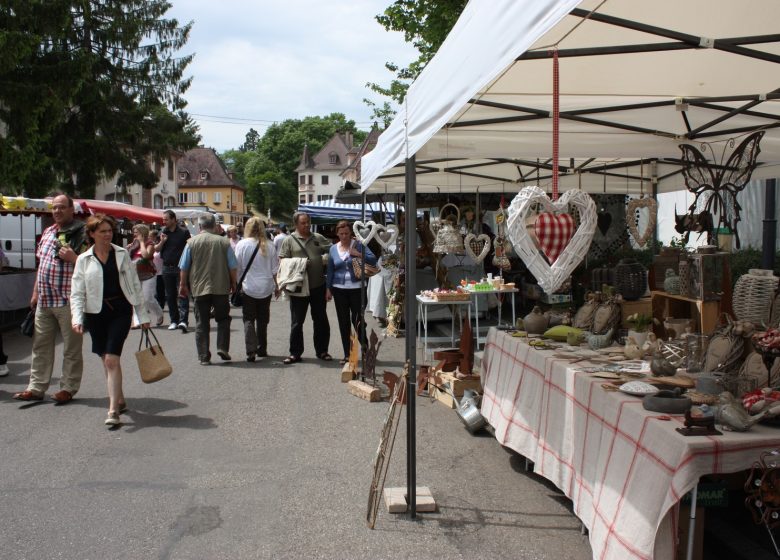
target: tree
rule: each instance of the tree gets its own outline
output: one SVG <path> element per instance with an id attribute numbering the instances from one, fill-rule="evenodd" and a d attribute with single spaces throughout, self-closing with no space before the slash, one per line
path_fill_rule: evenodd
<path id="1" fill-rule="evenodd" d="M 256 151 L 260 137 L 259 133 L 253 128 L 250 128 L 249 132 L 245 135 L 245 142 L 237 149 L 241 152 Z"/>
<path id="2" fill-rule="evenodd" d="M 180 27 L 176 19 L 163 19 L 171 3 L 157 0 L 6 0 L 0 8 L 0 119 L 7 128 L 0 136 L 0 184 L 38 196 L 56 187 L 90 198 L 99 179 L 119 174 L 120 185 L 136 183 L 148 188 L 157 183 L 150 160 L 167 158 L 172 149 L 185 150 L 197 145 L 197 128 L 183 110 L 186 104 L 183 97 L 192 79 L 182 77 L 193 56 L 173 57 L 185 45 L 192 23 Z"/>
<path id="3" fill-rule="evenodd" d="M 376 16 L 376 20 L 388 31 L 399 31 L 404 33 L 405 41 L 413 44 L 420 54 L 408 67 L 402 68 L 393 62 L 386 62 L 385 67 L 396 76 L 387 87 L 370 82 L 365 85 L 372 91 L 384 97 L 388 97 L 400 104 L 403 100 L 410 85 L 436 53 L 454 25 L 467 4 L 467 0 L 396 0 L 381 14 Z M 388 125 L 394 113 L 387 101 L 380 106 L 370 99 L 364 99 L 365 104 L 373 108 L 372 118 L 378 118 Z"/>

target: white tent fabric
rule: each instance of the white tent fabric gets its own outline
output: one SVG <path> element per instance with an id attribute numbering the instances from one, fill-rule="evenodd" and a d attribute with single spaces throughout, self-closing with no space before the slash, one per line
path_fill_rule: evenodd
<path id="1" fill-rule="evenodd" d="M 780 20 L 780 1 L 756 0 L 746 3 L 729 0 L 660 0 L 506 1 L 472 0 L 433 60 L 412 85 L 399 115 L 380 137 L 377 147 L 363 158 L 361 186 L 374 192 L 403 192 L 403 168 L 392 168 L 416 153 L 418 191 L 499 191 L 528 182 L 544 187 L 550 183 L 549 160 L 552 156 L 552 47 L 557 46 L 560 58 L 560 157 L 562 190 L 580 184 L 589 191 L 604 190 L 603 173 L 607 171 L 607 192 L 639 192 L 640 162 L 644 163 L 644 192 L 650 192 L 652 175 L 660 192 L 683 189 L 679 143 L 715 142 L 705 157 L 716 162 L 731 151 L 726 141 L 762 127 L 766 130 L 754 179 L 780 176 L 780 40 L 776 22 Z M 532 165 L 540 157 L 543 169 L 538 179 Z M 595 173 L 578 176 L 577 169 Z"/>

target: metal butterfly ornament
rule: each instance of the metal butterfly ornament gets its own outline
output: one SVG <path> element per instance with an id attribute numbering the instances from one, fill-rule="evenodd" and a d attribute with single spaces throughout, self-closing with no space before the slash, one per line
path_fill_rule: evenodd
<path id="1" fill-rule="evenodd" d="M 735 144 L 733 139 L 726 143 L 719 161 L 710 163 L 701 151 L 692 144 L 680 144 L 684 164 L 683 173 L 688 191 L 695 195 L 694 202 L 688 207 L 691 222 L 695 221 L 697 214 L 709 213 L 713 217 L 718 216 L 717 227 L 727 227 L 734 234 L 737 248 L 741 247 L 736 226 L 740 220 L 741 207 L 737 200 L 737 193 L 744 189 L 753 172 L 760 149 L 759 144 L 766 131 L 759 131 L 751 134 L 744 139 L 724 162 L 726 148 Z M 708 242 L 713 243 L 715 238 L 715 220 L 708 230 Z M 710 144 L 702 144 L 702 148 L 711 152 L 715 161 L 715 154 Z M 687 243 L 690 232 L 686 230 L 683 238 Z"/>

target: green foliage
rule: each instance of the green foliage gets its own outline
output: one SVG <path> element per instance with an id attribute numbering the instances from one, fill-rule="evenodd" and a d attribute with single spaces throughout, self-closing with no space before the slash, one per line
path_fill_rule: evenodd
<path id="1" fill-rule="evenodd" d="M 735 284 L 739 277 L 748 273 L 750 269 L 758 269 L 762 268 L 762 250 L 753 248 L 749 248 L 737 251 L 729 254 L 728 258 L 732 281 L 732 285 Z M 775 262 L 774 271 L 775 275 L 780 275 L 780 251 L 775 256 Z"/>
<path id="2" fill-rule="evenodd" d="M 98 180 L 118 174 L 120 185 L 136 183 L 149 187 L 156 182 L 150 161 L 167 157 L 173 149 L 185 150 L 197 144 L 197 128 L 183 110 L 186 104 L 183 97 L 192 79 L 182 77 L 193 56 L 173 57 L 186 43 L 191 23 L 181 27 L 176 20 L 163 18 L 171 4 L 158 0 L 120 0 L 112 2 L 93 0 L 7 0 L 0 9 L 0 120 L 8 127 L 0 141 L 0 182 L 5 188 L 40 196 L 56 187 L 91 198 Z"/>
<path id="3" fill-rule="evenodd" d="M 396 0 L 381 14 L 376 16 L 376 20 L 388 31 L 396 31 L 403 32 L 406 42 L 412 43 L 419 53 L 419 57 L 403 69 L 393 62 L 386 62 L 385 67 L 396 76 L 386 87 L 372 82 L 365 84 L 370 90 L 382 96 L 391 98 L 399 104 L 403 101 L 409 86 L 434 56 L 456 22 L 466 5 L 468 0 Z M 371 100 L 363 99 L 373 110 L 372 118 L 380 119 L 387 126 L 392 118 L 393 111 L 387 102 L 379 106 Z"/>

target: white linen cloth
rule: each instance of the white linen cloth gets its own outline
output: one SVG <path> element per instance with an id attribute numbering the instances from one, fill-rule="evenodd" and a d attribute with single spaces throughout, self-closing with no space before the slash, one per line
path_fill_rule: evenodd
<path id="1" fill-rule="evenodd" d="M 568 366 L 567 361 L 553 357 L 553 352 L 533 349 L 523 341 L 491 328 L 486 342 L 483 359 L 483 398 L 481 412 L 495 430 L 496 440 L 534 462 L 534 472 L 552 481 L 573 503 L 574 512 L 588 529 L 594 558 L 606 560 L 647 559 L 672 559 L 676 545 L 678 502 L 705 474 L 737 472 L 751 467 L 763 452 L 780 447 L 780 432 L 775 428 L 758 425 L 745 433 L 724 432 L 722 436 L 683 436 L 674 430 L 685 422 L 683 416 L 672 416 L 672 421 L 664 421 L 661 414 L 645 411 L 640 398 L 603 390 L 601 381 Z"/>
<path id="2" fill-rule="evenodd" d="M 259 248 L 242 284 L 243 292 L 253 298 L 261 299 L 272 295 L 275 288 L 274 277 L 278 273 L 279 265 L 276 249 L 272 242 L 268 241 L 265 244 L 265 254 Z M 244 238 L 237 243 L 235 250 L 238 267 L 237 273 L 240 280 L 258 243 L 254 238 Z"/>

